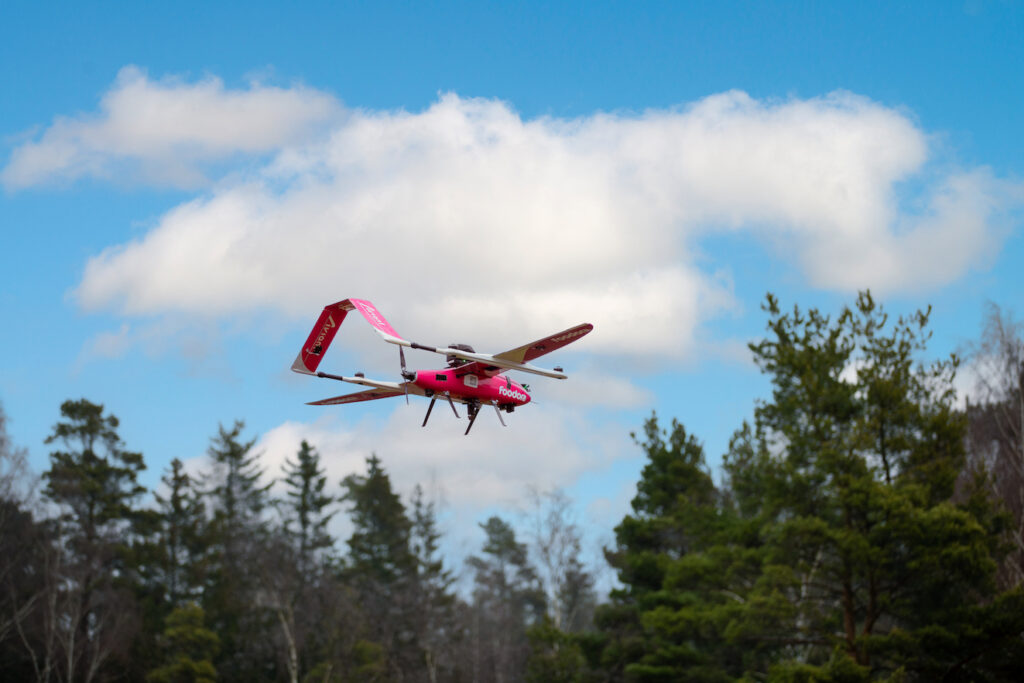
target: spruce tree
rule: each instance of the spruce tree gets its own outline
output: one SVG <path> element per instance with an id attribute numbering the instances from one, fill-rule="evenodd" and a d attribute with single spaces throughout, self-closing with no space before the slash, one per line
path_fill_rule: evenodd
<path id="1" fill-rule="evenodd" d="M 325 635 L 338 625 L 332 624 L 324 595 L 333 590 L 326 570 L 331 559 L 334 542 L 327 527 L 335 512 L 328 509 L 336 500 L 324 492 L 327 480 L 317 452 L 308 442 L 302 441 L 295 460 L 286 460 L 284 467 L 284 496 L 277 503 L 283 523 L 269 546 L 274 551 L 260 560 L 262 589 L 277 617 L 281 638 L 280 648 L 285 655 L 286 668 L 292 681 L 299 681 L 302 672 L 309 670 L 322 660 L 330 639 Z"/>
<path id="2" fill-rule="evenodd" d="M 327 510 L 336 500 L 325 492 L 327 477 L 321 465 L 318 451 L 303 439 L 294 462 L 288 459 L 283 466 L 285 493 L 281 506 L 285 534 L 293 539 L 303 572 L 308 573 L 312 571 L 317 555 L 330 550 L 335 543 L 328 531 L 328 526 L 336 511 Z"/>
<path id="3" fill-rule="evenodd" d="M 264 513 L 269 503 L 268 491 L 272 482 L 262 483 L 263 472 L 259 463 L 260 454 L 252 452 L 256 439 L 240 441 L 244 422 L 236 421 L 230 431 L 221 425 L 208 450 L 211 469 L 204 478 L 207 500 L 212 513 L 210 528 L 210 555 L 203 604 L 213 629 L 220 637 L 222 646 L 215 668 L 226 678 L 236 680 L 265 678 L 275 665 L 270 640 L 272 617 L 260 602 L 259 569 L 266 545 L 268 528 Z"/>
<path id="4" fill-rule="evenodd" d="M 174 608 L 188 601 L 198 599 L 202 586 L 203 566 L 207 543 L 207 531 L 206 508 L 195 481 L 184 470 L 181 459 L 175 458 L 161 480 L 167 495 L 154 494 L 159 517 L 158 528 L 158 555 L 161 572 L 160 578 L 170 607 Z"/>
<path id="5" fill-rule="evenodd" d="M 644 423 L 643 438 L 633 437 L 647 457 L 632 505 L 632 510 L 615 529 L 616 547 L 605 553 L 623 586 L 612 591 L 610 602 L 598 608 L 594 621 L 605 636 L 602 646 L 589 650 L 592 666 L 631 680 L 722 680 L 741 671 L 727 665 L 738 657 L 725 640 L 722 612 L 728 601 L 725 582 L 735 558 L 729 550 L 731 519 L 722 512 L 721 495 L 712 480 L 701 443 L 675 419 L 668 430 L 661 427 L 655 414 Z"/>
<path id="6" fill-rule="evenodd" d="M 348 541 L 350 573 L 354 576 L 388 584 L 408 576 L 415 566 L 415 560 L 410 549 L 411 523 L 407 516 L 399 495 L 393 491 L 389 475 L 381 466 L 381 460 L 374 454 L 367 461 L 367 475 L 349 475 L 341 482 L 346 491 L 343 500 L 351 504 L 349 511 L 354 528 Z"/>
<path id="7" fill-rule="evenodd" d="M 220 642 L 216 634 L 205 626 L 205 615 L 203 610 L 197 603 L 186 603 L 177 607 L 168 615 L 162 639 L 164 654 L 163 664 L 149 672 L 146 677 L 146 683 L 214 683 L 217 679 L 217 672 L 212 661 L 220 649 Z"/>
<path id="8" fill-rule="evenodd" d="M 412 504 L 411 550 L 416 562 L 416 580 L 413 588 L 415 607 L 412 613 L 417 632 L 416 639 L 423 652 L 423 662 L 430 681 L 436 681 L 440 677 L 449 678 L 455 675 L 456 665 L 454 654 L 460 635 L 455 612 L 456 598 L 451 588 L 455 578 L 453 572 L 445 567 L 440 550 L 441 533 L 438 529 L 434 501 L 425 502 L 422 486 L 417 485 L 414 490 Z"/>
<path id="9" fill-rule="evenodd" d="M 390 479 L 376 454 L 367 459 L 366 475 L 349 475 L 341 482 L 346 492 L 342 499 L 351 505 L 349 513 L 354 528 L 348 542 L 349 551 L 343 576 L 356 590 L 362 613 L 365 638 L 360 646 L 366 652 L 381 652 L 390 677 L 402 677 L 415 670 L 422 670 L 423 660 L 415 629 L 411 627 L 416 606 L 417 562 L 410 546 L 412 524 L 398 495 L 393 490 Z"/>
<path id="10" fill-rule="evenodd" d="M 468 557 L 467 563 L 474 573 L 471 638 L 474 679 L 505 681 L 524 679 L 529 654 L 528 629 L 546 619 L 546 605 L 545 594 L 536 571 L 529 560 L 526 545 L 517 541 L 514 529 L 506 522 L 494 515 L 481 525 L 486 535 L 482 555 Z"/>

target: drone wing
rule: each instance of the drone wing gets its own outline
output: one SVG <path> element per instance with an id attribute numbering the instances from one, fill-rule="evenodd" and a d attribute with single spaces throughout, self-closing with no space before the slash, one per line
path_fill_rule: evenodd
<path id="1" fill-rule="evenodd" d="M 334 397 L 307 403 L 307 405 L 335 405 L 359 402 L 402 396 L 404 392 L 391 389 L 376 388 L 365 391 Z"/>
<path id="2" fill-rule="evenodd" d="M 346 299 L 329 305 L 324 308 L 305 343 L 299 352 L 291 367 L 293 371 L 305 374 L 315 374 L 322 359 L 348 312 L 352 307 Z"/>
<path id="3" fill-rule="evenodd" d="M 563 347 L 581 338 L 593 330 L 593 324 L 584 323 L 522 346 L 495 355 L 494 358 L 519 363 L 525 363 Z"/>
<path id="4" fill-rule="evenodd" d="M 527 371 L 533 371 L 527 362 L 563 347 L 581 338 L 593 330 L 593 324 L 584 323 L 551 335 L 547 337 L 495 355 L 492 362 L 477 361 L 458 367 L 457 376 L 471 373 L 486 376 L 493 376 L 510 369 L 523 369 Z M 553 374 L 549 376 L 565 377 Z"/>
<path id="5" fill-rule="evenodd" d="M 317 369 L 323 356 L 348 312 L 354 309 L 359 311 L 385 341 L 400 346 L 424 350 L 469 361 L 460 371 L 460 375 L 470 373 L 492 376 L 506 370 L 517 370 L 565 380 L 566 375 L 559 370 L 549 370 L 530 365 L 529 361 L 562 347 L 584 336 L 593 329 L 593 325 L 584 323 L 523 346 L 495 355 L 470 352 L 454 348 L 429 346 L 409 341 L 401 337 L 371 302 L 359 299 L 346 299 L 325 307 L 307 340 L 292 365 L 292 370 L 306 374 L 318 374 Z"/>

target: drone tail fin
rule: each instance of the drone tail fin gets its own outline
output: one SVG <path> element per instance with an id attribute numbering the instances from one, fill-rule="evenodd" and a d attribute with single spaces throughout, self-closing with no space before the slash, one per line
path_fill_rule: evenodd
<path id="1" fill-rule="evenodd" d="M 358 299 L 346 299 L 343 303 L 347 304 L 350 309 L 355 308 L 361 313 L 369 324 L 387 341 L 405 346 L 410 345 L 393 328 L 374 305 L 369 301 Z"/>
<path id="2" fill-rule="evenodd" d="M 299 352 L 291 367 L 293 371 L 305 374 L 315 374 L 322 359 L 349 310 L 353 308 L 348 299 L 326 306 L 323 310 L 305 343 Z"/>
<path id="3" fill-rule="evenodd" d="M 316 374 L 319 364 L 349 311 L 358 310 L 366 320 L 386 341 L 406 346 L 411 345 L 400 336 L 370 301 L 349 298 L 329 305 L 324 308 L 314 327 L 291 367 L 293 371 L 305 374 Z"/>

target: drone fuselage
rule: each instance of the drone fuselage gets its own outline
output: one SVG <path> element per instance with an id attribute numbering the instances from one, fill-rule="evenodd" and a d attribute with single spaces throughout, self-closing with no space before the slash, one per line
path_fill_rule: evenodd
<path id="1" fill-rule="evenodd" d="M 439 370 L 424 370 L 416 371 L 413 383 L 429 396 L 436 394 L 448 394 L 467 401 L 477 401 L 485 403 L 493 403 L 506 410 L 529 403 L 531 399 L 524 387 L 506 376 L 483 377 L 470 373 L 460 373 L 458 367 Z"/>

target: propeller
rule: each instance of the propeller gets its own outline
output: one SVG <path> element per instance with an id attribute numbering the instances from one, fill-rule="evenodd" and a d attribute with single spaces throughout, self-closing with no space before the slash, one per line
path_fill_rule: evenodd
<path id="1" fill-rule="evenodd" d="M 403 347 L 399 346 L 400 363 L 401 371 L 401 376 L 408 382 L 413 382 L 416 378 L 416 372 L 407 370 Z M 403 384 L 406 403 L 409 404 L 408 384 Z"/>

